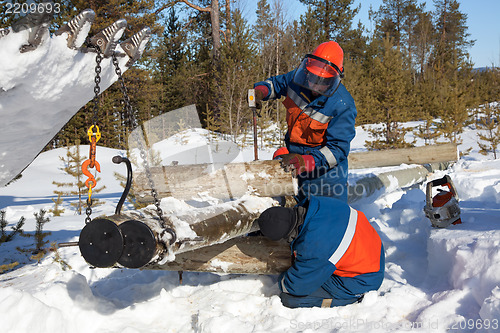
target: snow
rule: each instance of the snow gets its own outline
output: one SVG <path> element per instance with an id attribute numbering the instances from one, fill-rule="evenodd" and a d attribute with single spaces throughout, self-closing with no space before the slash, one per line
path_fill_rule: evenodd
<path id="1" fill-rule="evenodd" d="M 500 242 L 499 219 L 500 161 L 479 155 L 473 128 L 467 128 L 461 150 L 473 147 L 473 151 L 447 171 L 439 171 L 432 175 L 432 180 L 449 173 L 459 192 L 463 223 L 444 229 L 433 229 L 424 214 L 425 182 L 407 189 L 387 188 L 381 193 L 360 200 L 352 205 L 366 214 L 382 238 L 386 254 L 385 280 L 379 290 L 367 294 L 361 303 L 330 309 L 289 309 L 282 306 L 278 296 L 277 277 L 272 275 L 244 275 L 184 272 L 181 285 L 177 272 L 123 269 L 90 269 L 76 247 L 59 248 L 60 257 L 72 268 L 64 270 L 62 265 L 54 261 L 54 253 L 48 254 L 38 263 L 15 248 L 34 248 L 33 239 L 16 236 L 12 241 L 0 245 L 0 265 L 18 261 L 18 266 L 0 276 L 0 321 L 5 332 L 229 332 L 278 332 L 313 331 L 366 332 L 399 331 L 444 332 L 449 329 L 460 331 L 473 331 L 483 326 L 494 332 L 498 328 L 500 315 Z M 5 210 L 10 229 L 22 215 L 26 218 L 25 231 L 32 234 L 35 229 L 34 212 L 53 207 L 53 181 L 69 181 L 68 176 L 61 171 L 62 163 L 58 157 L 65 154 L 65 149 L 56 149 L 39 155 L 25 171 L 21 179 L 0 190 L 0 209 Z M 116 171 L 124 173 L 123 167 L 111 164 L 111 157 L 125 152 L 99 147 L 96 155 L 102 167 L 101 184 L 107 188 L 96 196 L 106 203 L 94 209 L 95 216 L 113 213 L 122 189 L 112 174 Z M 52 242 L 77 241 L 79 233 L 84 224 L 84 216 L 75 215 L 69 204 L 74 198 L 66 198 L 63 205 L 66 210 L 61 217 L 51 216 L 44 229 L 53 233 L 47 238 Z M 171 198 L 162 199 L 162 210 L 171 217 L 196 217 L 200 211 L 216 211 L 231 207 L 231 202 L 211 201 L 217 207 L 204 206 L 201 196 L 199 201 L 186 202 Z M 206 130 L 185 130 L 182 141 L 172 139 L 168 145 L 168 155 L 192 156 L 181 152 L 206 145 L 208 138 Z M 271 199 L 249 196 L 241 199 L 249 210 L 260 211 L 272 204 Z M 359 179 L 364 175 L 409 168 L 404 164 L 399 167 L 351 170 L 350 180 Z M 362 144 L 369 135 L 360 127 L 353 150 L 364 150 Z M 233 158 L 250 160 L 254 154 L 251 146 L 237 153 L 231 152 Z M 212 264 L 224 270 L 230 267 L 230 263 L 221 261 Z M 258 152 L 262 156 L 271 156 L 272 148 L 266 148 Z M 83 145 L 80 150 L 85 153 L 89 147 Z M 133 209 L 126 204 L 124 211 Z"/>
<path id="2" fill-rule="evenodd" d="M 214 259 L 216 260 L 211 261 L 211 265 L 215 268 L 219 267 L 225 272 L 227 272 L 229 267 L 233 264 L 230 262 L 225 262 L 218 259 Z"/>
<path id="3" fill-rule="evenodd" d="M 49 253 L 38 262 L 30 258 L 35 240 L 18 236 L 0 246 L 0 266 L 18 261 L 17 267 L 0 275 L 0 321 L 3 332 L 297 332 L 398 332 L 402 331 L 435 332 L 455 331 L 459 332 L 498 331 L 500 323 L 500 227 L 500 161 L 478 154 L 477 130 L 469 126 L 462 135 L 461 151 L 473 150 L 447 171 L 434 172 L 431 180 L 449 174 L 455 183 L 460 199 L 462 224 L 434 230 L 424 215 L 425 182 L 403 189 L 393 185 L 355 202 L 353 207 L 364 212 L 382 238 L 386 255 L 385 279 L 380 289 L 367 294 L 361 303 L 335 308 L 288 309 L 282 306 L 278 296 L 277 275 L 246 275 L 184 272 L 181 285 L 178 272 L 124 269 L 90 269 L 76 247 L 59 248 L 59 254 L 67 266 L 55 261 L 55 253 Z M 64 148 L 41 153 L 24 172 L 22 178 L 0 189 L 0 209 L 5 211 L 9 230 L 23 215 L 26 219 L 24 231 L 32 235 L 35 230 L 35 211 L 53 208 L 54 182 L 72 181 L 60 168 L 64 167 L 58 157 L 66 155 Z M 188 129 L 154 145 L 164 164 L 217 163 L 249 161 L 253 159 L 253 147 L 240 148 L 234 143 L 201 129 Z M 43 68 L 25 67 L 16 75 L 11 69 L 17 63 L 30 64 L 64 48 L 63 39 L 52 38 L 40 49 L 17 58 L 10 57 L 21 44 L 10 34 L 1 40 L 0 57 L 14 60 L 6 63 L 0 78 L 0 109 L 6 131 L 15 125 L 6 112 L 24 110 L 22 106 L 13 105 L 8 97 L 13 88 L 34 87 L 25 73 L 44 76 Z M 194 236 L 185 225 L 187 219 L 232 208 L 235 202 L 223 202 L 199 193 L 193 200 L 186 202 L 171 198 L 162 199 L 161 206 L 164 212 L 176 220 L 175 227 L 187 237 Z M 107 188 L 95 196 L 106 203 L 93 209 L 93 216 L 113 214 L 122 190 L 113 172 L 125 173 L 124 166 L 111 163 L 112 156 L 126 152 L 98 147 L 97 158 L 101 166 L 99 185 Z M 64 198 L 62 217 L 51 216 L 44 229 L 50 242 L 76 242 L 84 223 L 84 215 L 76 215 L 70 204 L 77 198 Z M 83 84 L 68 85 L 77 70 L 87 72 L 93 63 L 82 54 L 66 50 L 48 70 L 64 69 L 77 58 L 82 61 L 47 90 L 36 90 L 45 97 L 58 98 L 63 89 L 74 87 L 68 95 L 79 99 Z M 273 199 L 248 196 L 240 199 L 248 210 L 259 212 L 273 204 Z M 353 182 L 367 175 L 413 167 L 402 165 L 397 167 L 351 170 L 348 181 Z M 370 126 L 358 127 L 351 151 L 363 151 Z M 270 159 L 275 148 L 267 143 L 259 152 L 260 159 Z M 27 115 L 21 120 L 36 129 L 40 118 Z M 57 100 L 61 109 L 74 109 L 73 99 Z M 38 115 L 44 115 L 50 105 L 36 101 Z M 36 152 L 35 140 L 24 140 L 22 146 Z M 18 139 L 16 145 L 4 140 L 21 156 L 19 136 L 9 136 Z M 217 261 L 213 264 L 222 269 L 230 268 L 229 262 Z M 10 151 L 0 151 L 3 163 L 9 162 Z M 270 134 L 279 137 L 276 126 Z M 81 152 L 86 153 L 89 146 L 81 146 Z M 127 203 L 122 211 L 133 210 Z M 83 99 L 91 99 L 91 89 Z M 406 126 L 416 126 L 419 122 L 410 122 Z M 49 123 L 59 116 L 47 117 Z M 32 103 L 36 93 L 26 101 Z M 91 75 L 84 80 L 92 81 Z"/>

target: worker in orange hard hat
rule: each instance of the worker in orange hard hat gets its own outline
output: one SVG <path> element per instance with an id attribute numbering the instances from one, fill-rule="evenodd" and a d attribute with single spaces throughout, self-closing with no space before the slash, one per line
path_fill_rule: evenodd
<path id="1" fill-rule="evenodd" d="M 298 68 L 288 73 L 269 78 L 254 85 L 257 102 L 286 97 L 283 102 L 287 110 L 286 120 L 289 127 L 285 137 L 286 147 L 279 148 L 274 154 L 273 158 L 281 160 L 284 166 L 292 168 L 299 178 L 299 190 L 298 201 L 311 195 L 335 197 L 347 203 L 347 186 L 348 164 L 347 159 L 350 149 L 350 143 L 355 135 L 355 120 L 357 112 L 353 98 L 341 82 L 344 76 L 343 59 L 343 51 L 339 44 L 333 41 L 320 44 L 311 54 L 305 56 Z"/>
<path id="2" fill-rule="evenodd" d="M 329 97 L 333 95 L 339 86 L 343 75 L 343 52 L 339 45 L 335 42 L 326 42 L 317 47 L 313 54 L 307 54 L 296 71 L 293 80 L 296 84 L 304 88 L 311 90 L 313 94 L 320 94 Z"/>

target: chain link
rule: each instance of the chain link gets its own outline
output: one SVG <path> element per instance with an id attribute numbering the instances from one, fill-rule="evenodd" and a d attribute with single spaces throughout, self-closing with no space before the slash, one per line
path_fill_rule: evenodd
<path id="1" fill-rule="evenodd" d="M 161 226 L 165 231 L 169 233 L 171 237 L 170 242 L 170 246 L 176 241 L 176 232 L 171 228 L 167 227 L 160 204 L 157 191 L 156 192 L 154 181 L 151 173 L 146 150 L 142 142 L 138 136 L 137 138 L 137 143 L 139 147 L 140 154 L 151 191 L 151 194 L 154 200 L 154 204 L 156 208 L 156 212 L 159 218 Z M 138 125 L 138 123 L 132 108 L 127 90 L 117 58 L 115 53 L 112 53 L 112 60 L 113 64 L 115 67 L 115 73 L 117 74 L 120 84 L 120 88 L 124 97 L 124 106 L 129 122 L 134 130 Z"/>
<path id="2" fill-rule="evenodd" d="M 91 206 L 92 204 L 92 200 L 88 198 L 87 201 L 86 214 L 85 223 L 87 224 L 91 222 L 91 218 L 92 210 Z"/>
<path id="3" fill-rule="evenodd" d="M 97 52 L 96 58 L 95 77 L 94 81 L 95 83 L 94 92 L 94 96 L 93 103 L 94 101 L 93 109 L 93 113 L 92 124 L 97 126 L 99 107 L 99 100 L 100 88 L 101 78 L 100 76 L 102 69 L 101 65 L 102 57 L 99 47 L 96 48 Z"/>

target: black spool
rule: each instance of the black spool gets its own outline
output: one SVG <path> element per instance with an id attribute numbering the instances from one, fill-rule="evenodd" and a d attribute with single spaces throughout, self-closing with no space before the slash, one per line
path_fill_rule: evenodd
<path id="1" fill-rule="evenodd" d="M 81 254 L 90 265 L 101 268 L 110 267 L 116 264 L 116 263 L 121 256 L 123 251 L 124 241 L 121 232 L 115 223 L 107 219 L 97 218 L 85 225 L 80 234 L 79 242 L 78 242 Z"/>
<path id="2" fill-rule="evenodd" d="M 150 262 L 156 251 L 156 243 L 155 236 L 150 228 L 146 224 L 136 220 L 130 220 L 120 224 L 118 227 L 120 230 L 124 241 L 122 254 L 118 261 L 122 266 L 129 268 L 139 268 Z"/>

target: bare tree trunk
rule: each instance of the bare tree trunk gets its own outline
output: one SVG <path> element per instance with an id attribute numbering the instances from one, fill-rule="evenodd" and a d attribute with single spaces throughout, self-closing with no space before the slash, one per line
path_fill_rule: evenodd
<path id="1" fill-rule="evenodd" d="M 226 0 L 225 8 L 226 10 L 226 39 L 228 43 L 231 41 L 231 30 L 232 26 L 231 17 L 231 10 L 230 8 L 231 0 Z"/>
<path id="2" fill-rule="evenodd" d="M 235 89 L 236 81 L 235 69 L 233 67 L 233 71 L 228 81 L 230 82 L 230 87 L 231 87 L 228 98 L 229 100 L 229 106 L 227 112 L 228 112 L 229 122 L 230 135 L 235 138 L 236 136 L 234 132 L 233 125 L 232 113 L 233 107 L 233 103 L 234 99 L 233 98 Z"/>
<path id="3" fill-rule="evenodd" d="M 212 0 L 211 3 L 210 12 L 212 29 L 213 49 L 213 59 L 215 67 L 219 70 L 220 52 L 221 45 L 220 34 L 220 21 L 219 4 L 219 0 Z"/>

